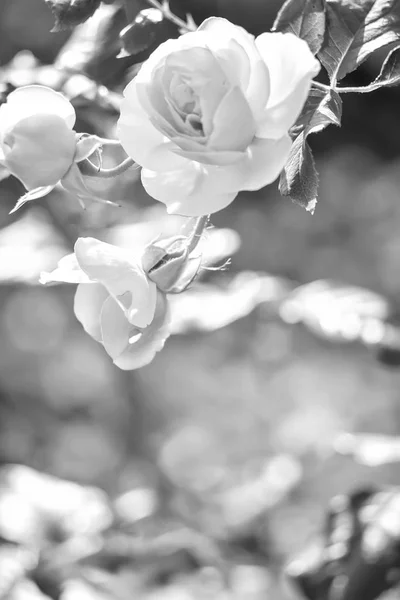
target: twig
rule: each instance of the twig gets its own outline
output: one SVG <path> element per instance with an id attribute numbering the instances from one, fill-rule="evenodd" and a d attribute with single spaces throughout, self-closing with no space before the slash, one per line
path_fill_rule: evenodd
<path id="1" fill-rule="evenodd" d="M 185 32 L 192 32 L 198 30 L 191 16 L 190 15 L 187 21 L 183 20 L 170 11 L 168 0 L 164 0 L 162 3 L 156 0 L 147 0 L 148 3 L 155 8 L 161 11 L 165 19 L 166 19 L 172 22 Z"/>
<path id="2" fill-rule="evenodd" d="M 84 174 L 88 176 L 102 178 L 112 178 L 119 175 L 123 173 L 136 164 L 132 158 L 128 157 L 118 165 L 112 168 L 106 169 L 99 168 L 94 165 L 88 158 L 85 162 Z"/>

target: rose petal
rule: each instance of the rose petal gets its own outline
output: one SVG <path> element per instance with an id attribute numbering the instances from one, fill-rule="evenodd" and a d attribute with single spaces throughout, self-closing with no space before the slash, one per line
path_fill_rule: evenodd
<path id="1" fill-rule="evenodd" d="M 254 36 L 250 35 L 244 28 L 237 26 L 222 18 L 210 17 L 201 24 L 197 31 L 207 33 L 207 45 L 215 53 L 218 60 L 232 82 L 241 87 L 252 110 L 256 120 L 259 116 L 261 111 L 267 103 L 270 88 L 269 75 L 266 65 L 262 59 L 255 44 Z M 243 54 L 247 56 L 249 67 L 248 72 Z"/>
<path id="2" fill-rule="evenodd" d="M 258 123 L 257 132 L 257 137 L 279 138 L 283 136 L 295 122 L 302 109 L 310 88 L 312 78 L 319 72 L 320 64 L 314 57 L 306 42 L 291 33 L 264 33 L 256 38 L 256 45 L 268 68 L 270 79 L 270 93 L 263 117 Z"/>
<path id="3" fill-rule="evenodd" d="M 125 350 L 118 358 L 114 359 L 114 364 L 123 370 L 131 370 L 143 367 L 152 361 L 156 353 L 161 350 L 170 334 L 169 327 L 170 317 L 168 301 L 165 295 L 160 292 L 158 294 L 156 311 L 154 319 L 150 326 L 146 328 L 138 339 L 129 344 Z"/>
<path id="4" fill-rule="evenodd" d="M 147 192 L 154 198 L 166 204 L 168 213 L 189 216 L 199 216 L 216 212 L 224 208 L 231 203 L 239 191 L 260 189 L 276 179 L 286 163 L 291 147 L 291 138 L 287 134 L 279 140 L 267 140 L 255 138 L 242 159 L 234 164 L 220 167 L 205 165 L 195 162 L 189 162 L 184 170 L 165 173 L 160 173 L 142 169 L 142 182 Z"/>
<path id="5" fill-rule="evenodd" d="M 74 304 L 74 310 L 76 317 L 80 322 L 87 333 L 97 341 L 101 342 L 102 340 L 100 317 L 104 302 L 109 298 L 109 294 L 103 285 L 98 283 L 88 284 L 83 283 L 78 285 L 75 295 Z"/>
<path id="6" fill-rule="evenodd" d="M 234 177 L 237 184 L 233 191 L 229 191 L 229 187 L 233 187 L 231 178 L 232 172 L 232 167 L 227 168 L 202 165 L 196 162 L 189 162 L 184 170 L 162 173 L 143 169 L 141 177 L 143 185 L 148 193 L 154 198 L 164 203 L 167 207 L 168 213 L 189 216 L 199 216 L 216 212 L 226 207 L 236 196 L 243 179 L 242 173 L 234 173 Z"/>
<path id="7" fill-rule="evenodd" d="M 243 170 L 245 180 L 241 189 L 244 190 L 257 190 L 273 182 L 279 175 L 283 169 L 287 161 L 292 144 L 290 137 L 286 135 L 277 140 L 255 138 L 248 150 L 247 159 L 240 166 Z"/>
<path id="8" fill-rule="evenodd" d="M 182 163 L 182 158 L 170 151 L 169 144 L 169 139 L 164 136 L 153 124 L 148 115 L 142 107 L 139 101 L 136 80 L 134 80 L 125 88 L 124 95 L 124 99 L 121 105 L 121 112 L 118 124 L 118 137 L 124 149 L 130 157 L 140 165 L 147 168 L 162 170 L 167 170 L 179 168 Z"/>
<path id="9" fill-rule="evenodd" d="M 236 87 L 230 90 L 225 96 L 219 105 L 215 113 L 213 121 L 213 129 L 208 142 L 208 147 L 214 150 L 239 151 L 245 150 L 250 143 L 254 136 L 256 128 L 252 112 L 240 88 Z"/>
<path id="10" fill-rule="evenodd" d="M 0 141 L 6 132 L 13 128 L 18 122 L 28 117 L 41 114 L 54 115 L 62 118 L 71 130 L 74 126 L 76 117 L 74 108 L 70 102 L 61 94 L 47 87 L 38 85 L 32 85 L 19 88 L 7 96 L 7 102 L 0 107 Z"/>
<path id="11" fill-rule="evenodd" d="M 3 138 L 3 150 L 5 154 L 5 164 L 12 174 L 19 178 L 28 190 L 47 186 L 56 185 L 69 169 L 73 161 L 76 145 L 75 133 L 68 127 L 64 119 L 56 115 L 50 114 L 35 114 L 19 121 Z"/>
<path id="12" fill-rule="evenodd" d="M 83 272 L 78 263 L 75 254 L 73 253 L 65 256 L 59 261 L 56 269 L 49 273 L 44 271 L 40 275 L 40 283 L 44 284 L 61 282 L 68 283 L 92 283 L 89 277 Z"/>
<path id="13" fill-rule="evenodd" d="M 156 303 L 156 287 L 154 283 L 148 280 L 141 266 L 125 250 L 89 237 L 78 239 L 75 245 L 75 252 L 79 265 L 90 278 L 103 284 L 124 311 L 127 319 L 130 323 L 139 327 L 145 327 L 153 320 Z"/>
<path id="14" fill-rule="evenodd" d="M 118 303 L 110 295 L 103 305 L 100 318 L 101 324 L 102 339 L 105 349 L 111 358 L 118 358 L 128 345 L 130 334 L 132 327 Z"/>

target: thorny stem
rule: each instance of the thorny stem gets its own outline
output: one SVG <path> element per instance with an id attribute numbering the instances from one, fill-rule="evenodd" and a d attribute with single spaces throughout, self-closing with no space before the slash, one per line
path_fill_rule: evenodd
<path id="1" fill-rule="evenodd" d="M 181 19 L 171 12 L 168 1 L 160 2 L 156 0 L 147 0 L 148 3 L 155 8 L 161 11 L 164 17 L 168 20 L 172 22 L 176 25 L 182 30 L 186 32 L 192 32 L 197 30 L 195 24 L 190 21 L 185 21 Z"/>
<path id="2" fill-rule="evenodd" d="M 131 167 L 135 165 L 135 161 L 132 158 L 128 157 L 118 165 L 112 168 L 106 169 L 99 168 L 94 165 L 88 158 L 85 162 L 85 169 L 84 174 L 88 176 L 102 178 L 112 178 L 121 174 L 128 170 Z"/>
<path id="3" fill-rule="evenodd" d="M 209 221 L 210 215 L 206 215 L 199 217 L 196 221 L 194 228 L 190 236 L 188 246 L 188 255 L 195 249 L 201 238 L 203 232 Z"/>
<path id="4" fill-rule="evenodd" d="M 346 93 L 369 93 L 383 87 L 388 87 L 389 84 L 386 84 L 382 82 L 375 84 L 373 83 L 367 86 L 359 87 L 333 87 L 323 84 L 319 82 L 313 81 L 312 83 L 314 87 L 318 88 L 327 92 L 333 90 L 339 94 Z"/>

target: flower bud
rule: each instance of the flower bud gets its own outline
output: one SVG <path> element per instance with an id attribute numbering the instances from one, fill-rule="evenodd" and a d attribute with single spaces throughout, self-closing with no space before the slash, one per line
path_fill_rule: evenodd
<path id="1" fill-rule="evenodd" d="M 76 145 L 76 139 L 75 132 L 69 128 L 64 119 L 56 115 L 50 114 L 39 114 L 25 118 L 19 122 L 7 132 L 3 139 L 4 163 L 11 173 L 19 179 L 24 185 L 29 190 L 44 186 L 56 185 L 68 170 L 73 162 Z"/>
<path id="2" fill-rule="evenodd" d="M 142 257 L 142 266 L 148 277 L 154 282 L 160 290 L 168 293 L 177 285 L 185 270 L 189 261 L 189 256 L 186 236 L 173 236 L 175 237 L 157 240 L 146 247 Z"/>
<path id="3" fill-rule="evenodd" d="M 55 186 L 64 176 L 70 168 L 74 161 L 77 137 L 73 129 L 75 121 L 75 111 L 70 102 L 62 95 L 47 87 L 38 85 L 20 87 L 9 95 L 6 102 L 0 106 L 0 161 L 8 170 L 21 181 L 28 190 L 33 190 Z"/>

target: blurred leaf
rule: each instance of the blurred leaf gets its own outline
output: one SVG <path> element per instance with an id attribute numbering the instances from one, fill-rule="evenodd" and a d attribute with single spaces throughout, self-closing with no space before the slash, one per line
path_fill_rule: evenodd
<path id="1" fill-rule="evenodd" d="M 375 51 L 383 47 L 400 40 L 400 3 L 396 0 L 327 0 L 326 4 L 327 26 L 327 34 L 322 49 L 318 52 L 318 57 L 328 72 L 331 80 L 335 82 L 354 70 L 370 55 Z"/>
<path id="2" fill-rule="evenodd" d="M 56 32 L 72 28 L 84 22 L 95 13 L 95 11 L 100 7 L 101 0 L 45 0 L 46 4 L 50 6 L 55 18 L 55 24 L 52 31 Z"/>
<path id="3" fill-rule="evenodd" d="M 400 462 L 400 437 L 394 437 L 383 435 L 342 433 L 335 442 L 335 449 L 338 453 L 352 456 L 359 463 L 374 467 L 389 463 L 393 463 Z"/>
<path id="4" fill-rule="evenodd" d="M 135 55 L 151 47 L 154 43 L 159 34 L 160 27 L 163 27 L 163 15 L 160 10 L 153 8 L 141 10 L 132 23 L 123 29 L 120 34 L 120 38 L 122 42 L 123 48 L 118 57 L 130 56 Z"/>
<path id="5" fill-rule="evenodd" d="M 251 272 L 244 272 L 234 277 L 223 289 L 212 285 L 197 285 L 183 294 L 171 297 L 171 331 L 176 334 L 186 333 L 193 330 L 212 331 L 226 326 L 233 322 L 250 314 L 260 303 L 277 301 L 286 291 L 284 283 L 277 278 L 266 275 L 261 275 Z"/>
<path id="6" fill-rule="evenodd" d="M 322 96 L 319 90 L 311 89 L 309 98 L 293 130 L 303 129 L 294 140 L 287 163 L 281 175 L 279 183 L 279 189 L 282 196 L 288 196 L 313 214 L 316 206 L 318 190 L 318 175 L 311 149 L 306 140 L 308 135 L 320 131 L 330 124 L 340 125 L 342 104 L 339 95 L 332 90 Z"/>
<path id="7" fill-rule="evenodd" d="M 95 81 L 105 85 L 113 85 L 121 82 L 126 70 L 131 63 L 116 58 L 120 50 L 119 34 L 122 28 L 126 26 L 126 17 L 124 9 L 117 5 L 102 5 L 90 20 L 76 28 L 56 58 L 55 67 L 59 69 L 77 73 L 85 74 Z"/>
<path id="8" fill-rule="evenodd" d="M 327 600 L 331 598 L 338 600 L 374 600 L 399 583 L 398 567 L 400 556 L 400 488 L 391 488 L 377 492 L 371 487 L 357 490 L 348 496 L 338 496 L 332 499 L 321 540 L 291 563 L 288 568 L 288 574 L 309 600 Z"/>
<path id="9" fill-rule="evenodd" d="M 281 317 L 287 322 L 291 323 L 302 322 L 316 334 L 329 339 L 340 341 L 350 341 L 360 340 L 367 344 L 377 344 L 385 334 L 384 321 L 389 314 L 390 307 L 387 301 L 381 296 L 369 290 L 357 287 L 342 285 L 333 281 L 321 280 L 296 288 L 281 305 L 280 310 Z"/>
<path id="10" fill-rule="evenodd" d="M 272 30 L 285 33 L 290 32 L 307 42 L 313 54 L 317 54 L 321 47 L 324 39 L 325 29 L 325 11 L 324 0 L 287 0 L 282 7 L 278 14 L 273 26 Z"/>
<path id="11" fill-rule="evenodd" d="M 11 174 L 5 166 L 3 166 L 0 162 L 0 182 L 5 179 L 8 178 Z"/>
<path id="12" fill-rule="evenodd" d="M 20 281 L 27 283 L 37 283 L 41 271 L 48 269 L 68 251 L 56 229 L 49 223 L 44 212 L 39 209 L 30 211 L 17 221 L 0 230 L 0 282 Z"/>

